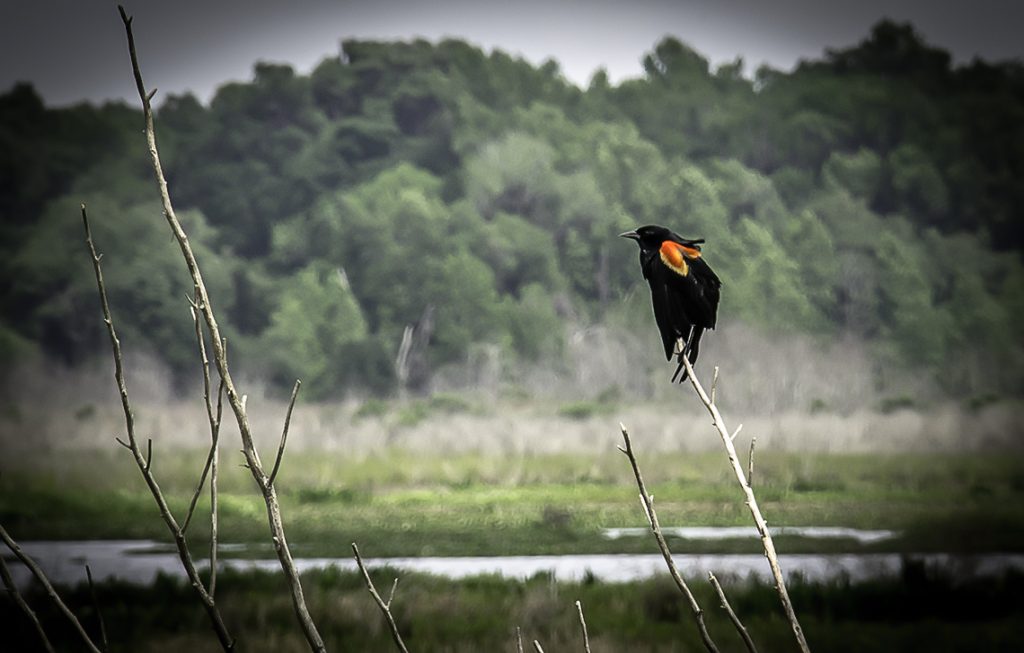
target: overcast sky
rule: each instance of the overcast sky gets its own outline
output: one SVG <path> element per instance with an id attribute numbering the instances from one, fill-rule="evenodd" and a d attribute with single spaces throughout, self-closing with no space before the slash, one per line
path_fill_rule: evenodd
<path id="1" fill-rule="evenodd" d="M 460 37 L 489 51 L 498 48 L 536 63 L 554 57 L 568 80 L 585 87 L 596 68 L 605 67 L 613 81 L 641 75 L 640 59 L 662 36 L 670 34 L 691 45 L 716 65 L 743 56 L 749 73 L 762 63 L 789 70 L 799 59 L 819 57 L 826 47 L 845 47 L 862 40 L 874 22 L 885 16 L 913 22 L 929 42 L 951 51 L 959 63 L 977 56 L 992 60 L 1024 57 L 1024 2 L 1017 0 L 979 0 L 952 2 L 940 0 L 860 1 L 798 0 L 637 0 L 630 2 L 562 0 L 435 0 L 423 3 L 410 0 L 300 0 L 273 2 L 266 0 L 124 0 L 127 11 L 135 16 L 134 28 L 147 85 L 160 87 L 161 96 L 190 90 L 207 102 L 218 85 L 228 80 L 249 80 L 254 61 L 289 62 L 304 74 L 325 57 L 337 54 L 342 38 L 398 39 Z M 120 19 L 114 3 L 103 0 L 0 0 L 0 93 L 19 80 L 31 81 L 49 104 L 64 105 L 83 100 L 127 98 L 136 103 Z"/>

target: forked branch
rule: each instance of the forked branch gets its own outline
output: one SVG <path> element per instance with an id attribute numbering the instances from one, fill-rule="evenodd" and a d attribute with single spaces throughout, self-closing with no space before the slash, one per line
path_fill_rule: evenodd
<path id="1" fill-rule="evenodd" d="M 750 511 L 761 539 L 765 555 L 768 560 L 783 609 L 793 631 L 799 647 L 803 653 L 810 653 L 809 647 L 790 600 L 773 541 L 766 522 L 760 510 L 752 487 L 743 470 L 733 442 L 733 437 L 729 432 L 715 402 L 708 396 L 696 375 L 689 360 L 684 355 L 681 360 L 685 366 L 690 381 L 696 391 L 698 396 L 711 415 L 712 422 L 719 434 L 725 447 L 730 463 L 745 497 L 745 502 Z M 752 461 L 752 445 L 750 461 Z"/>
<path id="2" fill-rule="evenodd" d="M 286 539 L 277 493 L 262 465 L 254 444 L 250 425 L 242 397 L 237 390 L 228 367 L 224 343 L 199 266 L 186 234 L 174 211 L 157 148 L 151 100 L 154 93 L 146 90 L 137 56 L 130 18 L 119 5 L 119 11 L 125 28 L 132 68 L 144 115 L 146 142 L 165 217 L 181 251 L 192 280 L 197 308 L 203 317 L 210 337 L 214 361 L 224 386 L 226 395 L 240 431 L 246 463 L 264 499 L 273 544 L 290 590 L 294 610 L 310 649 L 317 652 L 325 651 L 325 646 L 307 608 L 299 576 Z"/>
<path id="3" fill-rule="evenodd" d="M 392 637 L 397 648 L 403 653 L 409 653 L 402 639 L 396 623 L 390 609 L 394 596 L 397 587 L 398 579 L 395 578 L 388 600 L 384 601 L 376 589 L 359 553 L 356 543 L 352 543 L 352 548 L 357 565 L 363 576 L 369 592 L 383 614 L 388 624 Z"/>
<path id="4" fill-rule="evenodd" d="M 687 599 L 703 642 L 708 651 L 712 653 L 717 653 L 718 649 L 707 630 L 704 620 L 704 613 L 686 582 L 679 572 L 662 532 L 653 503 L 653 497 L 648 493 L 632 448 L 627 428 L 620 424 L 625 447 L 618 447 L 629 459 L 635 476 L 640 494 L 641 502 L 646 514 L 651 529 L 668 567 L 671 576 L 679 589 Z"/>

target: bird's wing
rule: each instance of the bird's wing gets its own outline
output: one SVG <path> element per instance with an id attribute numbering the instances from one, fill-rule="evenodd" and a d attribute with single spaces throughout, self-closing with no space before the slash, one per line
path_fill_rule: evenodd
<path id="1" fill-rule="evenodd" d="M 648 282 L 650 286 L 655 317 L 662 339 L 667 361 L 671 360 L 675 351 L 677 340 L 681 337 L 685 338 L 689 334 L 691 323 L 684 305 L 684 299 L 679 292 L 675 290 L 668 280 L 668 274 L 674 274 L 656 260 L 649 270 Z"/>

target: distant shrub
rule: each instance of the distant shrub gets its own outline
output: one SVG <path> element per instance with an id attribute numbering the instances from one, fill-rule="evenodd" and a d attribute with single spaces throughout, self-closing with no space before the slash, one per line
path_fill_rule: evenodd
<path id="1" fill-rule="evenodd" d="M 402 427 L 411 427 L 417 425 L 429 416 L 430 412 L 430 408 L 426 402 L 417 400 L 410 402 L 399 409 L 396 415 L 396 424 Z"/>
<path id="2" fill-rule="evenodd" d="M 572 419 L 581 420 L 594 416 L 608 413 L 611 409 L 611 405 L 594 401 L 585 401 L 587 400 L 570 403 L 562 406 L 559 410 L 559 415 Z"/>
<path id="3" fill-rule="evenodd" d="M 890 414 L 902 410 L 907 410 L 915 408 L 916 404 L 915 400 L 908 396 L 898 396 L 885 398 L 880 402 L 879 407 L 880 412 L 884 414 Z"/>
<path id="4" fill-rule="evenodd" d="M 458 395 L 450 393 L 440 393 L 432 396 L 429 400 L 429 408 L 434 411 L 451 414 L 458 413 L 470 412 L 473 407 L 469 401 Z"/>
<path id="5" fill-rule="evenodd" d="M 365 401 L 353 414 L 353 419 L 357 420 L 369 418 L 375 418 L 384 416 L 389 411 L 389 403 L 383 400 L 371 398 Z"/>

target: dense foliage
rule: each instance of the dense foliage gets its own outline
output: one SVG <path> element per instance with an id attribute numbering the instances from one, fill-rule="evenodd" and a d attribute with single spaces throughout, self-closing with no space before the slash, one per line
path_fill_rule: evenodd
<path id="1" fill-rule="evenodd" d="M 342 56 L 326 59 L 307 77 L 283 65 L 257 64 L 253 82 L 226 84 L 206 107 L 191 96 L 166 98 L 157 115 L 158 136 L 173 197 L 188 225 L 234 350 L 282 385 L 300 374 L 313 396 L 335 396 L 346 389 L 386 393 L 395 387 L 394 359 L 406 325 L 424 323 L 427 336 L 411 380 L 422 387 L 439 366 L 469 358 L 485 343 L 523 361 L 557 361 L 570 328 L 620 319 L 656 337 L 641 296 L 634 247 L 615 235 L 640 224 L 659 223 L 707 241 L 706 254 L 725 284 L 720 321 L 868 341 L 882 363 L 927 367 L 954 385 L 968 381 L 975 390 L 1019 391 L 1024 367 L 1018 326 L 1024 319 L 1024 182 L 1024 66 L 1019 63 L 952 65 L 948 53 L 925 44 L 910 26 L 882 21 L 860 45 L 800 65 L 790 74 L 762 67 L 751 81 L 741 75 L 741 61 L 711 71 L 707 59 L 670 37 L 644 57 L 645 76 L 614 85 L 599 71 L 584 91 L 566 82 L 553 61 L 537 67 L 498 51 L 489 55 L 461 41 L 393 43 L 346 41 Z M 144 342 L 178 371 L 194 364 L 185 296 L 191 288 L 161 219 L 140 133 L 140 112 L 120 104 L 47 109 L 30 86 L 18 85 L 0 97 L 0 266 L 9 283 L 1 290 L 0 358 L 7 361 L 41 350 L 73 362 L 92 352 L 102 336 L 86 256 L 81 246 L 77 205 L 89 204 L 123 334 L 139 346 Z"/>

